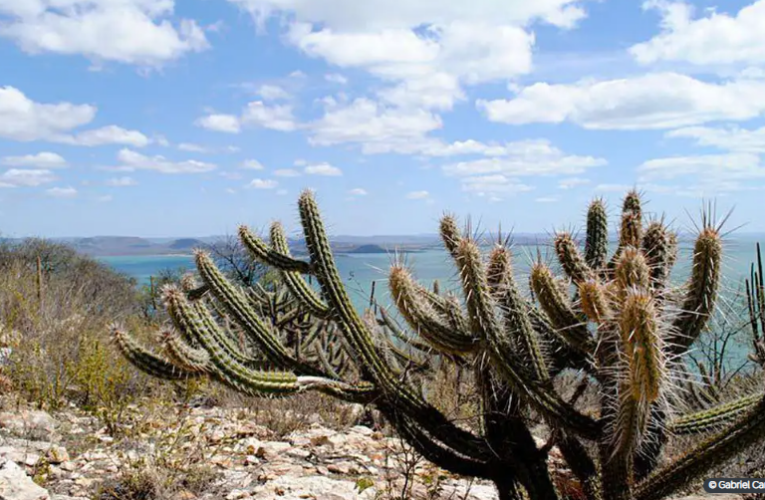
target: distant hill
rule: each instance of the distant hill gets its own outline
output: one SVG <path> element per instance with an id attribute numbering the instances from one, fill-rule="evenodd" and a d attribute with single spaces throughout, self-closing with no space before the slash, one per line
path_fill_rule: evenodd
<path id="1" fill-rule="evenodd" d="M 388 250 L 378 245 L 370 244 L 362 245 L 345 253 L 360 254 L 372 254 L 387 253 Z"/>
<path id="2" fill-rule="evenodd" d="M 203 247 L 225 239 L 225 236 L 220 236 L 169 238 L 150 238 L 123 236 L 96 236 L 86 237 L 51 238 L 51 240 L 70 245 L 80 252 L 94 256 L 125 256 L 183 254 L 190 254 L 194 248 Z M 387 235 L 365 236 L 341 235 L 331 237 L 332 250 L 338 254 L 368 254 L 396 252 L 404 253 L 443 248 L 439 236 L 434 234 L 422 234 L 418 235 Z M 529 245 L 544 245 L 550 242 L 551 233 L 513 233 L 511 240 L 514 245 L 522 246 Z M 765 233 L 748 233 L 741 231 L 733 234 L 729 239 L 729 244 L 747 244 L 759 240 L 765 240 Z M 289 244 L 294 255 L 302 258 L 307 252 L 304 240 L 300 238 L 289 239 Z M 682 232 L 679 239 L 684 243 L 693 240 L 694 235 Z M 18 239 L 0 237 L 0 241 L 17 241 Z M 616 239 L 616 234 L 609 237 L 613 243 Z"/>
<path id="3" fill-rule="evenodd" d="M 178 239 L 171 242 L 167 245 L 170 249 L 177 250 L 190 251 L 196 248 L 205 246 L 204 242 L 200 240 L 192 238 L 185 238 L 181 239 Z"/>

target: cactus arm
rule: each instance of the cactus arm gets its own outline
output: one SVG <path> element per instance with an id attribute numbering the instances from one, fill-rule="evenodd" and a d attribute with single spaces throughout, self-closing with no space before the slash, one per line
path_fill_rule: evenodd
<path id="1" fill-rule="evenodd" d="M 555 329 L 555 333 L 560 336 L 563 341 L 572 348 L 586 355 L 590 355 L 594 350 L 594 343 L 587 329 L 586 323 L 578 316 L 567 302 L 566 298 L 556 284 L 552 273 L 548 267 L 541 263 L 535 263 L 531 272 L 531 285 L 542 309 L 550 320 Z"/>
<path id="2" fill-rule="evenodd" d="M 509 338 L 500 328 L 494 311 L 495 305 L 489 290 L 477 245 L 468 239 L 462 239 L 457 250 L 460 274 L 465 294 L 469 320 L 474 331 L 480 332 L 487 346 L 489 354 L 494 365 L 517 394 L 527 400 L 541 413 L 552 422 L 568 427 L 574 432 L 587 438 L 594 439 L 600 435 L 601 428 L 598 422 L 578 412 L 571 406 L 560 398 L 548 381 L 538 379 L 529 373 L 523 362 L 515 353 Z"/>
<path id="3" fill-rule="evenodd" d="M 671 269 L 670 264 L 673 252 L 677 252 L 672 247 L 672 242 L 667 228 L 659 221 L 654 221 L 648 225 L 644 234 L 641 245 L 649 265 L 652 282 L 655 287 L 659 289 L 665 288 L 668 280 Z"/>
<path id="4" fill-rule="evenodd" d="M 463 455 L 435 439 L 419 426 L 408 418 L 398 415 L 390 419 L 397 432 L 413 446 L 415 450 L 428 460 L 442 468 L 456 474 L 489 479 L 493 478 L 491 463 Z M 396 415 L 395 409 L 380 405 L 380 409 L 387 415 Z M 504 470 L 506 475 L 510 471 Z"/>
<path id="5" fill-rule="evenodd" d="M 762 441 L 765 436 L 765 400 L 761 400 L 743 417 L 734 424 L 696 446 L 675 461 L 659 469 L 639 484 L 635 492 L 635 500 L 661 500 L 683 488 L 712 469 L 722 464 L 737 454 Z"/>
<path id="6" fill-rule="evenodd" d="M 327 306 L 310 286 L 305 281 L 299 272 L 295 271 L 279 269 L 286 285 L 292 294 L 313 314 L 319 317 L 327 317 L 329 310 Z M 270 235 L 271 243 L 275 251 L 282 255 L 290 256 L 289 246 L 281 224 L 276 222 L 271 225 Z"/>
<path id="7" fill-rule="evenodd" d="M 467 331 L 458 331 L 440 319 L 426 301 L 421 300 L 421 287 L 417 286 L 410 274 L 405 268 L 398 266 L 393 266 L 390 271 L 389 280 L 391 295 L 399 311 L 416 333 L 439 352 L 451 354 L 465 354 L 473 351 L 478 345 L 477 339 Z"/>
<path id="8" fill-rule="evenodd" d="M 226 310 L 240 327 L 248 334 L 267 358 L 281 368 L 291 368 L 295 367 L 295 362 L 275 336 L 271 328 L 262 321 L 249 306 L 245 297 L 232 285 L 228 282 L 209 256 L 203 252 L 196 252 L 195 259 L 201 277 L 210 288 L 211 293 Z"/>
<path id="9" fill-rule="evenodd" d="M 498 305 L 502 316 L 503 329 L 516 342 L 523 355 L 530 359 L 534 376 L 540 380 L 550 380 L 550 375 L 546 360 L 538 341 L 537 334 L 534 330 L 528 312 L 527 305 L 517 286 L 513 275 L 510 251 L 504 245 L 498 245 L 491 253 L 486 274 L 486 278 L 490 293 Z M 491 280 L 489 275 L 493 275 Z"/>
<path id="10" fill-rule="evenodd" d="M 111 336 L 118 349 L 128 361 L 140 370 L 152 376 L 165 380 L 184 380 L 202 375 L 202 373 L 197 371 L 190 371 L 175 365 L 168 360 L 153 353 L 144 347 L 137 341 L 125 330 L 116 325 L 111 325 Z"/>
<path id="11" fill-rule="evenodd" d="M 763 395 L 751 395 L 743 397 L 731 402 L 724 404 L 702 411 L 680 417 L 670 422 L 669 426 L 669 430 L 676 435 L 686 435 L 703 433 L 718 429 L 722 426 L 730 424 L 747 412 L 754 406 L 762 401 Z"/>
<path id="12" fill-rule="evenodd" d="M 579 250 L 576 243 L 570 233 L 566 232 L 561 232 L 556 235 L 554 242 L 554 247 L 559 261 L 564 271 L 573 282 L 578 285 L 580 283 L 594 278 L 594 274 L 584 257 Z"/>
<path id="13" fill-rule="evenodd" d="M 433 350 L 431 346 L 412 337 L 405 333 L 401 328 L 389 315 L 385 308 L 381 307 L 379 310 L 380 314 L 380 318 L 377 320 L 379 325 L 384 327 L 396 338 L 407 344 L 409 346 L 424 353 L 429 353 Z"/>
<path id="14" fill-rule="evenodd" d="M 456 250 L 462 238 L 461 233 L 454 216 L 450 215 L 444 215 L 440 220 L 439 229 L 439 233 L 446 249 L 453 258 L 456 258 Z"/>
<path id="15" fill-rule="evenodd" d="M 203 349 L 196 348 L 185 342 L 178 332 L 172 329 L 166 328 L 160 332 L 165 353 L 172 363 L 185 369 L 192 372 L 208 372 L 210 368 L 210 355 Z"/>
<path id="16" fill-rule="evenodd" d="M 596 199 L 590 205 L 587 212 L 585 250 L 585 262 L 593 269 L 601 269 L 606 265 L 608 250 L 608 219 L 605 205 L 602 199 Z"/>
<path id="17" fill-rule="evenodd" d="M 259 237 L 252 232 L 247 226 L 240 226 L 238 232 L 240 239 L 245 247 L 256 260 L 275 268 L 287 271 L 294 271 L 303 274 L 311 274 L 311 268 L 310 264 L 279 252 L 270 247 Z"/>
<path id="18" fill-rule="evenodd" d="M 491 456 L 492 452 L 479 438 L 455 425 L 435 408 L 413 392 L 410 387 L 402 383 L 376 350 L 370 332 L 352 305 L 340 278 L 317 205 L 310 191 L 305 191 L 299 198 L 298 207 L 312 266 L 322 291 L 322 295 L 333 311 L 333 317 L 337 322 L 352 352 L 353 357 L 388 400 L 395 402 L 396 411 L 402 411 L 444 444 L 479 457 Z"/>
<path id="19" fill-rule="evenodd" d="M 694 245 L 693 266 L 692 271 L 686 286 L 687 290 L 680 312 L 673 323 L 675 332 L 671 335 L 669 340 L 670 348 L 674 354 L 682 354 L 693 344 L 707 325 L 713 311 L 720 283 L 721 269 L 722 244 L 718 230 L 705 223 Z"/>
<path id="20" fill-rule="evenodd" d="M 334 379 L 316 376 L 297 376 L 292 372 L 269 371 L 251 369 L 231 358 L 208 330 L 203 319 L 181 291 L 174 287 L 165 287 L 164 298 L 169 315 L 178 329 L 197 341 L 209 354 L 212 368 L 211 373 L 220 382 L 246 394 L 261 396 L 282 396 L 310 390 L 314 390 L 353 400 L 361 399 L 368 400 L 377 393 L 370 384 L 361 384 L 355 386 Z"/>

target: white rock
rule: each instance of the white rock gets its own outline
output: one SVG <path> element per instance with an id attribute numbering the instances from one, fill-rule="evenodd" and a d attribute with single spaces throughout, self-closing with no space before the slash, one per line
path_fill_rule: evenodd
<path id="1" fill-rule="evenodd" d="M 47 491 L 32 481 L 21 468 L 12 461 L 6 461 L 0 468 L 0 499 L 5 500 L 49 500 L 50 496 Z"/>

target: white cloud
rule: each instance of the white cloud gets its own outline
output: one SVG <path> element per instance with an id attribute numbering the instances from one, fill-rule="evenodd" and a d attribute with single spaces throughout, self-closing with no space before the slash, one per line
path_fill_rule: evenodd
<path id="1" fill-rule="evenodd" d="M 70 186 L 71 187 L 56 187 L 45 190 L 48 196 L 59 198 L 72 198 L 76 197 L 78 193 L 76 189 Z"/>
<path id="2" fill-rule="evenodd" d="M 582 173 L 588 169 L 605 165 L 607 160 L 590 156 L 567 155 L 546 140 L 528 140 L 505 144 L 503 155 L 448 164 L 442 167 L 444 172 L 449 175 L 464 176 L 493 173 L 514 176 L 560 175 L 569 175 Z"/>
<path id="3" fill-rule="evenodd" d="M 673 130 L 666 133 L 665 136 L 671 138 L 685 138 L 694 139 L 697 146 L 707 146 L 730 151 L 756 153 L 765 154 L 765 127 L 752 130 L 732 126 L 724 128 L 696 127 L 689 127 Z"/>
<path id="4" fill-rule="evenodd" d="M 297 129 L 297 124 L 292 113 L 292 107 L 289 105 L 280 105 L 268 106 L 264 103 L 260 101 L 255 101 L 248 104 L 241 116 L 241 123 L 245 125 L 253 125 L 269 129 L 288 132 Z"/>
<path id="5" fill-rule="evenodd" d="M 447 147 L 447 151 L 455 151 L 475 153 L 482 153 L 488 157 L 447 164 L 441 167 L 446 175 L 459 177 L 463 190 L 478 193 L 516 193 L 530 190 L 533 188 L 517 180 L 518 177 L 561 175 L 573 175 L 583 173 L 589 169 L 599 167 L 607 164 L 605 159 L 589 156 L 567 155 L 546 140 L 527 140 L 508 143 L 501 146 L 495 145 L 488 146 L 475 141 L 465 141 L 459 148 Z"/>
<path id="6" fill-rule="evenodd" d="M 21 49 L 30 54 L 46 53 L 69 54 L 80 54 L 91 59 L 97 64 L 101 61 L 113 61 L 151 67 L 159 67 L 190 52 L 196 52 L 206 49 L 209 45 L 202 29 L 193 20 L 183 19 L 176 23 L 170 21 L 175 6 L 173 0 L 7 0 L 0 2 L 0 36 L 13 40 Z"/>
<path id="7" fill-rule="evenodd" d="M 366 196 L 368 193 L 365 189 L 361 188 L 355 188 L 348 191 L 348 193 L 352 196 Z"/>
<path id="8" fill-rule="evenodd" d="M 205 147 L 197 144 L 191 143 L 181 143 L 176 147 L 181 151 L 201 153 L 206 153 L 211 152 Z"/>
<path id="9" fill-rule="evenodd" d="M 61 102 L 54 104 L 41 104 L 33 101 L 27 97 L 19 90 L 13 87 L 0 87 L 0 137 L 18 141 L 31 141 L 48 139 L 69 131 L 92 121 L 96 114 L 96 107 L 89 105 L 77 105 L 66 102 Z"/>
<path id="10" fill-rule="evenodd" d="M 554 203 L 559 201 L 558 197 L 552 196 L 548 196 L 546 197 L 539 197 L 535 199 L 535 202 L 540 203 Z"/>
<path id="11" fill-rule="evenodd" d="M 360 144 L 365 154 L 393 152 L 411 153 L 421 149 L 425 134 L 442 127 L 442 122 L 439 117 L 425 110 L 408 110 L 386 107 L 370 99 L 360 98 L 347 105 L 335 105 L 329 106 L 323 117 L 309 126 L 312 134 L 309 142 L 314 145 L 328 146 L 347 143 Z"/>
<path id="12" fill-rule="evenodd" d="M 277 188 L 278 182 L 274 180 L 267 180 L 256 178 L 249 183 L 247 187 L 255 189 L 264 189 L 264 190 Z"/>
<path id="13" fill-rule="evenodd" d="M 0 159 L 0 164 L 15 167 L 33 167 L 42 169 L 59 168 L 67 167 L 67 161 L 61 156 L 55 153 L 47 152 L 40 152 L 42 153 L 19 156 L 8 156 Z"/>
<path id="14" fill-rule="evenodd" d="M 558 182 L 558 187 L 565 190 L 574 188 L 578 186 L 589 184 L 591 180 L 583 178 L 574 177 L 570 178 L 563 179 Z"/>
<path id="15" fill-rule="evenodd" d="M 229 114 L 223 114 L 213 113 L 197 119 L 195 124 L 209 130 L 230 133 L 239 133 L 243 127 L 251 126 L 286 132 L 295 131 L 299 126 L 293 114 L 292 106 L 287 104 L 270 106 L 261 101 L 254 101 L 247 104 L 240 116 Z"/>
<path id="16" fill-rule="evenodd" d="M 56 181 L 57 177 L 49 170 L 42 169 L 38 170 L 26 169 L 11 169 L 0 175 L 0 188 L 17 187 L 35 187 L 44 184 Z"/>
<path id="17" fill-rule="evenodd" d="M 113 201 L 113 196 L 111 195 L 104 195 L 96 198 L 96 201 L 102 203 L 107 203 Z"/>
<path id="18" fill-rule="evenodd" d="M 346 0 L 328 0 L 319 4 L 306 0 L 228 0 L 251 12 L 262 28 L 271 15 L 282 16 L 288 26 L 285 40 L 310 57 L 319 58 L 336 67 L 363 70 L 382 82 L 366 100 L 379 100 L 379 106 L 394 108 L 379 112 L 374 121 L 384 120 L 386 116 L 408 116 L 410 120 L 425 123 L 439 120 L 439 116 L 430 116 L 429 111 L 453 109 L 455 102 L 466 99 L 464 86 L 511 79 L 529 73 L 532 68 L 532 50 L 536 40 L 530 26 L 539 21 L 563 28 L 571 28 L 586 15 L 579 0 L 481 0 L 466 3 L 462 0 L 376 0 L 357 2 Z M 356 131 L 360 139 L 338 140 L 337 136 L 353 135 L 352 131 L 344 129 L 315 134 L 317 143 L 366 142 L 363 130 Z M 366 144 L 366 152 L 404 151 L 405 146 L 398 144 Z M 336 116 L 337 110 L 329 110 L 318 126 L 323 130 Z M 328 74 L 328 79 L 340 84 L 344 80 Z M 380 131 L 369 134 L 378 142 Z"/>
<path id="19" fill-rule="evenodd" d="M 304 168 L 304 172 L 310 175 L 333 176 L 342 176 L 342 171 L 338 168 L 333 166 L 325 162 L 320 164 L 309 165 Z"/>
<path id="20" fill-rule="evenodd" d="M 351 0 L 327 0 L 319 4 L 311 0 L 229 0 L 248 10 L 261 22 L 270 16 L 285 12 L 293 12 L 298 21 L 321 24 L 333 29 L 345 31 L 359 31 L 365 29 L 371 31 L 400 28 L 413 28 L 432 23 L 442 25 L 454 22 L 489 23 L 500 25 L 523 25 L 538 19 L 560 27 L 571 27 L 585 15 L 577 0 L 540 0 L 532 3 L 522 0 L 476 0 L 472 2 L 461 0 L 423 0 L 413 3 L 409 0 L 369 0 L 361 3 Z"/>
<path id="21" fill-rule="evenodd" d="M 329 74 L 325 75 L 325 80 L 331 83 L 335 83 L 341 85 L 345 85 L 348 83 L 348 79 L 344 76 L 340 74 L 336 73 L 331 73 L 333 74 Z"/>
<path id="22" fill-rule="evenodd" d="M 656 129 L 682 127 L 720 120 L 745 120 L 757 117 L 765 111 L 765 82 L 757 80 L 738 80 L 719 83 L 709 83 L 676 73 L 654 73 L 632 78 L 601 81 L 583 81 L 573 84 L 559 84 L 537 83 L 521 89 L 515 98 L 508 100 L 478 101 L 477 105 L 491 121 L 513 124 L 572 122 L 590 129 Z"/>
<path id="23" fill-rule="evenodd" d="M 139 131 L 128 130 L 112 125 L 72 134 L 73 130 L 94 121 L 98 108 L 88 104 L 74 104 L 67 102 L 60 102 L 52 104 L 35 102 L 17 88 L 6 86 L 0 88 L 0 138 L 23 142 L 40 141 L 48 141 L 80 146 L 96 146 L 108 144 L 120 144 L 141 147 L 150 143 L 149 139 Z"/>
<path id="24" fill-rule="evenodd" d="M 220 132 L 231 133 L 235 134 L 240 132 L 241 128 L 238 116 L 227 114 L 211 114 L 200 118 L 195 121 L 195 124 L 209 130 Z"/>
<path id="25" fill-rule="evenodd" d="M 420 199 L 427 199 L 431 196 L 429 192 L 425 190 L 420 190 L 422 191 L 415 191 L 409 192 L 406 196 L 407 199 L 411 199 L 415 200 Z"/>
<path id="26" fill-rule="evenodd" d="M 136 147 L 144 147 L 151 143 L 151 140 L 141 132 L 133 130 L 128 130 L 118 126 L 111 125 L 95 129 L 85 131 L 69 136 L 60 136 L 53 139 L 56 142 L 89 147 L 114 144 L 125 145 Z"/>
<path id="27" fill-rule="evenodd" d="M 293 169 L 278 169 L 273 172 L 273 175 L 281 177 L 297 177 L 301 175 L 299 172 Z"/>
<path id="28" fill-rule="evenodd" d="M 366 30 L 343 32 L 325 28 L 315 32 L 308 23 L 292 25 L 288 40 L 310 56 L 323 58 L 330 63 L 342 67 L 360 68 L 393 85 L 379 90 L 379 96 L 387 102 L 401 106 L 421 106 L 426 109 L 451 109 L 455 101 L 464 98 L 462 84 L 473 84 L 516 77 L 531 71 L 531 53 L 534 37 L 518 26 L 455 21 L 442 25 L 432 25 L 419 34 L 407 27 L 376 31 Z"/>
<path id="29" fill-rule="evenodd" d="M 240 168 L 244 169 L 253 170 L 263 170 L 264 166 L 257 160 L 253 159 L 249 159 L 244 161 L 240 164 Z"/>
<path id="30" fill-rule="evenodd" d="M 635 188 L 635 185 L 621 184 L 603 183 L 595 186 L 594 191 L 613 192 L 624 193 Z"/>
<path id="31" fill-rule="evenodd" d="M 284 189 L 280 189 L 276 191 L 276 194 L 280 196 L 284 196 L 284 195 L 288 194 L 288 191 Z"/>
<path id="32" fill-rule="evenodd" d="M 472 192 L 482 196 L 488 193 L 508 193 L 513 194 L 532 190 L 533 188 L 514 179 L 501 174 L 494 174 L 492 175 L 485 175 L 473 176 L 462 179 L 462 187 L 463 191 Z"/>
<path id="33" fill-rule="evenodd" d="M 642 163 L 637 169 L 641 181 L 662 180 L 674 179 L 680 177 L 690 177 L 712 183 L 722 180 L 739 180 L 765 177 L 765 171 L 759 155 L 747 153 L 729 153 L 731 154 L 682 156 L 653 159 Z"/>
<path id="34" fill-rule="evenodd" d="M 289 98 L 290 96 L 288 92 L 282 88 L 276 85 L 266 84 L 262 84 L 257 90 L 257 94 L 261 96 L 264 100 L 268 101 L 277 100 L 284 100 Z"/>
<path id="35" fill-rule="evenodd" d="M 116 187 L 126 187 L 133 186 L 137 185 L 137 181 L 135 179 L 125 176 L 127 177 L 121 177 L 108 179 L 105 183 L 106 185 Z"/>
<path id="36" fill-rule="evenodd" d="M 758 0 L 744 7 L 734 16 L 712 10 L 702 17 L 693 18 L 694 10 L 692 6 L 683 2 L 658 1 L 653 0 L 644 3 L 644 8 L 658 9 L 662 16 L 662 32 L 647 42 L 636 44 L 630 48 L 630 52 L 639 63 L 648 64 L 661 61 L 690 63 L 696 65 L 714 65 L 749 64 L 761 66 L 765 63 L 765 32 L 762 28 L 762 20 L 765 16 L 765 0 Z"/>
<path id="37" fill-rule="evenodd" d="M 212 171 L 218 167 L 213 164 L 192 160 L 180 161 L 178 162 L 169 160 L 160 155 L 152 156 L 144 155 L 129 149 L 122 149 L 118 153 L 119 166 L 110 168 L 111 170 L 124 171 L 147 170 L 168 174 L 202 173 Z"/>

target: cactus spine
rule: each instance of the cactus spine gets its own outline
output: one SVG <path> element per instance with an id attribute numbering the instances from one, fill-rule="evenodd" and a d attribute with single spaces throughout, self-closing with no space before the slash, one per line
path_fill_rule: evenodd
<path id="1" fill-rule="evenodd" d="M 677 236 L 658 220 L 644 227 L 640 195 L 630 191 L 622 206 L 619 244 L 615 255 L 608 257 L 608 222 L 604 203 L 597 199 L 589 206 L 584 253 L 570 233 L 559 233 L 554 247 L 565 276 L 556 276 L 548 265 L 535 263 L 529 281 L 538 307 L 522 293 L 513 275 L 512 254 L 504 241 L 496 242 L 485 260 L 479 240 L 461 232 L 456 219 L 448 214 L 441 219 L 440 232 L 445 248 L 457 266 L 463 298 L 418 284 L 404 266 L 393 265 L 388 278 L 392 299 L 410 329 L 405 332 L 383 307 L 362 316 L 353 308 L 338 272 L 314 196 L 304 191 L 298 204 L 309 260 L 293 258 L 280 224 L 271 226 L 270 244 L 242 226 L 238 235 L 254 258 L 280 271 L 284 285 L 280 292 L 246 294 L 226 281 L 207 253 L 197 252 L 196 260 L 202 287 L 167 288 L 162 293 L 175 329 L 165 332 L 162 355 L 146 349 L 118 327 L 113 330 L 117 345 L 138 368 L 165 379 L 208 376 L 244 393 L 259 396 L 288 395 L 313 389 L 342 399 L 376 405 L 400 434 L 429 460 L 454 473 L 489 479 L 497 485 L 501 500 L 555 500 L 567 498 L 556 471 L 550 471 L 546 463 L 551 446 L 557 446 L 580 485 L 577 498 L 592 500 L 657 500 L 670 495 L 741 450 L 765 438 L 764 397 L 756 395 L 668 421 L 673 399 L 665 395 L 667 382 L 680 368 L 680 358 L 704 330 L 714 309 L 720 278 L 721 246 L 719 229 L 705 217 L 695 244 L 692 275 L 679 292 L 669 293 L 669 274 L 677 257 Z M 474 369 L 483 411 L 482 428 L 469 430 L 450 421 L 416 389 L 416 373 L 427 368 L 429 355 Z M 657 460 L 669 430 L 679 434 L 706 433 L 709 437 L 679 459 L 660 466 Z M 557 392 L 553 381 L 566 367 L 581 371 L 585 380 L 573 399 L 565 399 Z M 596 385 L 601 402 L 599 412 L 585 412 L 576 403 L 586 385 Z M 537 447 L 529 429 L 541 420 L 552 430 L 549 446 Z M 245 336 L 244 344 L 208 310 L 217 306 Z M 750 286 L 752 311 L 765 303 L 761 278 Z M 753 312 L 753 326 L 762 316 Z"/>

